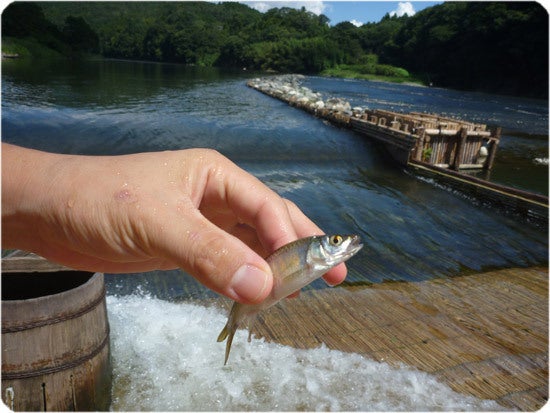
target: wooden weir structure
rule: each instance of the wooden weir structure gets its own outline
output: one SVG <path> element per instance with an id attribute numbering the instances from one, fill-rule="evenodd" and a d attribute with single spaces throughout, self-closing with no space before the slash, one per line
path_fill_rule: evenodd
<path id="1" fill-rule="evenodd" d="M 487 130 L 486 125 L 462 121 L 437 115 L 414 112 L 406 114 L 377 109 L 378 110 L 365 110 L 360 114 L 350 117 L 349 122 L 352 129 L 370 136 L 386 144 L 396 160 L 405 165 L 411 160 L 425 162 L 442 168 L 461 169 L 491 169 L 493 165 L 497 148 L 500 138 L 500 127 L 493 131 Z"/>
<path id="2" fill-rule="evenodd" d="M 464 172 L 468 170 L 489 170 L 493 168 L 501 133 L 501 127 L 490 128 L 485 125 L 428 113 L 412 112 L 408 114 L 379 109 L 351 108 L 349 104 L 341 99 L 328 99 L 337 103 L 329 105 L 315 99 L 319 96 L 306 88 L 299 87 L 295 82 L 288 83 L 258 79 L 247 81 L 248 86 L 321 118 L 325 119 L 336 125 L 348 128 L 374 141 L 382 144 L 396 161 L 416 174 L 430 178 L 459 190 L 461 192 L 511 212 L 539 225 L 546 226 L 548 222 L 548 197 L 538 194 L 499 184 L 475 177 Z"/>

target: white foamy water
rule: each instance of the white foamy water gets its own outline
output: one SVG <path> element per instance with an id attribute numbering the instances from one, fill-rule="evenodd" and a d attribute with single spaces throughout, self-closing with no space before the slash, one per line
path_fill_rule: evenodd
<path id="1" fill-rule="evenodd" d="M 178 410 L 207 411 L 232 410 L 310 410 L 337 411 L 378 410 L 503 410 L 496 402 L 482 400 L 456 393 L 429 374 L 408 368 L 397 368 L 367 359 L 360 355 L 331 350 L 325 347 L 309 350 L 299 350 L 254 338 L 248 344 L 246 331 L 238 331 L 235 337 L 228 365 L 223 367 L 225 343 L 217 343 L 215 339 L 227 320 L 222 310 L 185 303 L 174 303 L 143 296 L 109 297 L 107 301 L 111 332 L 114 383 L 112 411 L 169 411 Z"/>
<path id="2" fill-rule="evenodd" d="M 535 158 L 532 162 L 538 165 L 549 165 L 549 158 Z"/>

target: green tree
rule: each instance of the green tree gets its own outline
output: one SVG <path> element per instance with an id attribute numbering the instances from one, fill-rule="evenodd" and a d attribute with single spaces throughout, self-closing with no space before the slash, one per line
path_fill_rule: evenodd
<path id="1" fill-rule="evenodd" d="M 9 5 L 2 14 L 2 37 L 29 38 L 47 47 L 63 54 L 68 54 L 68 47 L 64 41 L 64 37 L 57 27 L 46 19 L 41 7 L 35 3 L 29 2 L 14 2 Z"/>
<path id="2" fill-rule="evenodd" d="M 248 57 L 248 52 L 246 44 L 242 37 L 234 35 L 230 35 L 225 41 L 220 48 L 220 54 L 216 62 L 216 65 L 228 67 L 248 67 L 251 63 Z"/>
<path id="3" fill-rule="evenodd" d="M 2 14 L 2 37 L 10 36 L 22 38 L 29 36 L 39 36 L 49 32 L 54 32 L 55 26 L 46 20 L 42 8 L 35 3 L 29 2 L 13 2 L 6 7 Z"/>
<path id="4" fill-rule="evenodd" d="M 63 35 L 73 51 L 80 51 L 95 52 L 99 51 L 99 39 L 97 35 L 86 22 L 82 17 L 78 17 L 68 16 L 65 21 L 62 32 Z"/>
<path id="5" fill-rule="evenodd" d="M 389 63 L 403 65 L 418 73 L 425 73 L 432 81 L 441 86 L 547 97 L 548 85 L 548 15 L 542 6 L 533 2 L 449 2 L 423 10 L 407 20 L 403 26 L 395 36 L 394 45 L 398 45 L 384 55 Z"/>
<path id="6" fill-rule="evenodd" d="M 146 28 L 143 23 L 129 19 L 122 19 L 117 21 L 113 21 L 110 25 L 105 28 L 103 33 L 104 37 L 102 46 L 103 54 L 109 57 L 128 58 L 141 58 L 144 56 L 143 49 L 143 45 L 146 33 Z"/>
<path id="7" fill-rule="evenodd" d="M 318 16 L 303 9 L 277 8 L 261 13 L 243 4 L 230 2 L 216 4 L 207 2 L 72 2 L 32 3 L 16 2 L 7 7 L 2 18 L 2 34 L 36 37 L 59 47 L 64 40 L 59 31 L 64 31 L 67 17 L 82 18 L 98 36 L 101 51 L 105 56 L 179 62 L 188 64 L 232 66 L 263 70 L 296 71 L 309 73 L 344 64 L 356 71 L 368 73 L 411 73 L 422 76 L 440 86 L 491 91 L 546 97 L 548 88 L 548 13 L 536 2 L 448 2 L 424 9 L 413 16 L 385 16 L 379 23 L 370 23 L 357 27 L 346 21 L 330 28 L 327 16 Z M 55 23 L 59 29 L 56 38 L 54 27 L 47 19 Z M 72 26 L 84 26 L 73 21 Z"/>
<path id="8" fill-rule="evenodd" d="M 342 53 L 339 55 L 343 58 L 338 63 L 352 64 L 360 60 L 365 53 L 360 43 L 359 36 L 359 29 L 350 22 L 342 22 L 331 28 L 329 36 L 333 43 L 339 48 Z"/>

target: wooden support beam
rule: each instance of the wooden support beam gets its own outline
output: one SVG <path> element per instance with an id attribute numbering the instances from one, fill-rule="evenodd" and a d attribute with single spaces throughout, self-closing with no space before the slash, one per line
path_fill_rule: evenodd
<path id="1" fill-rule="evenodd" d="M 489 153 L 488 158 L 485 164 L 485 169 L 490 170 L 492 169 L 494 162 L 498 145 L 499 144 L 502 128 L 498 126 L 495 130 L 494 139 L 492 139 L 489 148 Z"/>
<path id="2" fill-rule="evenodd" d="M 423 156 L 424 147 L 425 139 L 425 129 L 423 128 L 417 128 L 417 133 L 419 137 L 417 141 L 416 148 L 415 158 L 414 159 L 418 161 L 424 161 Z"/>
<path id="3" fill-rule="evenodd" d="M 460 130 L 460 134 L 459 134 L 456 146 L 455 156 L 454 160 L 452 164 L 452 169 L 457 170 L 459 170 L 462 159 L 463 149 L 466 143 L 467 135 L 468 137 L 468 132 L 466 127 L 462 127 Z"/>

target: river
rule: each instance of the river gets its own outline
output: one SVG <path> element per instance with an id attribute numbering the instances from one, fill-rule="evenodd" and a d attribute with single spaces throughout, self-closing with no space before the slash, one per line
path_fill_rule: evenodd
<path id="1" fill-rule="evenodd" d="M 367 245 L 349 264 L 348 284 L 364 284 L 398 280 L 415 281 L 465 274 L 496 268 L 544 265 L 548 262 L 548 228 L 538 228 L 414 176 L 390 162 L 381 148 L 348 130 L 338 128 L 244 86 L 247 79 L 258 74 L 143 62 L 101 60 L 84 62 L 2 62 L 2 140 L 23 146 L 63 153 L 107 155 L 197 147 L 215 148 L 296 204 L 327 232 L 359 233 Z M 187 307 L 186 298 L 203 299 L 214 295 L 178 270 L 143 274 L 107 275 L 115 363 L 119 385 L 113 408 L 117 410 L 156 409 L 220 409 L 220 404 L 205 405 L 199 378 L 192 382 L 197 385 L 184 391 L 197 393 L 197 402 L 170 392 L 172 403 L 163 405 L 148 373 L 164 383 L 163 391 L 182 392 L 175 384 L 183 371 L 170 365 L 170 359 L 146 353 L 156 346 L 175 352 L 191 317 L 201 317 L 214 325 L 199 344 L 212 347 L 224 317 L 211 309 Z M 348 99 L 354 105 L 405 111 L 427 111 L 503 127 L 502 138 L 491 180 L 542 193 L 548 194 L 548 101 L 544 101 L 377 82 L 307 77 L 303 84 L 327 97 L 336 96 Z M 254 401 L 249 405 L 234 396 L 230 387 L 223 385 L 222 405 L 236 408 L 271 409 L 270 401 Z M 142 352 L 153 358 L 124 369 L 123 364 Z M 347 355 L 331 355 L 343 366 L 370 362 L 346 359 Z M 396 376 L 394 370 L 381 374 L 380 385 Z M 355 410 L 363 406 L 352 400 L 343 406 Z M 275 354 L 283 350 L 270 347 L 260 354 Z M 310 368 L 318 367 L 317 356 L 311 356 Z M 407 409 L 426 407 L 411 401 Z M 309 288 L 325 288 L 320 280 Z M 211 372 L 217 368 L 221 359 L 209 366 Z M 276 382 L 264 384 L 275 392 Z M 183 347 L 191 358 L 194 348 Z M 399 408 L 391 403 L 379 408 Z M 441 400 L 453 399 L 441 392 Z M 149 335 L 147 340 L 132 331 Z M 331 409 L 329 401 L 319 406 Z M 157 329 L 160 323 L 169 331 Z M 301 406 L 290 404 L 291 411 Z M 139 307 L 151 309 L 141 313 Z"/>

